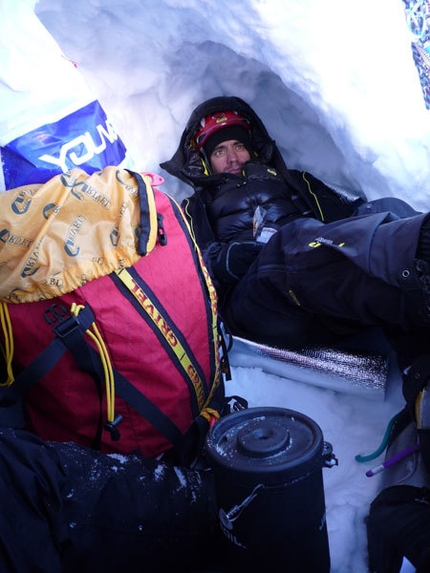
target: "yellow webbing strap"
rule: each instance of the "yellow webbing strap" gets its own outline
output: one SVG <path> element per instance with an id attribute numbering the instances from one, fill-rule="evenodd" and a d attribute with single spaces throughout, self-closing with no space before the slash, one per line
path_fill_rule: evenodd
<path id="1" fill-rule="evenodd" d="M 148 295 L 127 270 L 124 268 L 117 271 L 116 274 L 134 297 L 151 320 L 153 324 L 159 331 L 162 335 L 168 346 L 175 355 L 186 376 L 191 383 L 196 395 L 199 411 L 203 408 L 205 401 L 205 395 L 202 381 L 198 373 L 181 342 L 177 337 L 172 338 L 164 325 L 168 324 L 155 304 Z"/>
<path id="2" fill-rule="evenodd" d="M 213 335 L 214 353 L 216 364 L 215 366 L 214 379 L 210 393 L 206 401 L 205 406 L 209 404 L 215 392 L 219 385 L 221 377 L 220 346 L 219 329 L 217 306 L 217 296 L 216 291 L 206 267 L 204 263 L 201 251 L 196 241 L 194 230 L 189 223 L 192 219 L 188 212 L 188 219 L 183 209 L 172 199 L 177 205 L 188 230 L 194 246 L 205 281 L 210 300 L 211 308 L 212 331 Z"/>
<path id="3" fill-rule="evenodd" d="M 14 343 L 12 326 L 8 309 L 7 304 L 3 302 L 0 305 L 0 316 L 2 329 L 4 336 L 4 347 L 1 348 L 5 359 L 7 378 L 5 382 L 1 382 L 0 386 L 10 386 L 14 381 L 14 376 L 12 366 L 14 351 Z"/>
<path id="4" fill-rule="evenodd" d="M 94 321 L 91 326 L 92 330 L 87 328 L 86 333 L 95 343 L 99 352 L 103 368 L 105 379 L 106 394 L 107 414 L 107 418 L 108 422 L 113 422 L 115 419 L 115 387 L 113 370 L 106 346 L 102 337 Z M 72 303 L 70 311 L 73 316 L 77 316 L 84 307 L 83 305 L 77 305 L 76 303 Z"/>
<path id="5" fill-rule="evenodd" d="M 221 379 L 220 341 L 219 325 L 218 318 L 218 303 L 217 294 L 208 271 L 204 263 L 202 254 L 195 237 L 194 229 L 191 228 L 190 222 L 192 219 L 188 212 L 188 218 L 181 206 L 170 196 L 171 201 L 176 205 L 189 232 L 189 235 L 193 243 L 204 279 L 209 296 L 211 308 L 212 336 L 214 347 L 215 366 L 214 379 L 211 389 L 204 406 L 205 407 L 210 403 L 215 392 L 219 386 Z"/>

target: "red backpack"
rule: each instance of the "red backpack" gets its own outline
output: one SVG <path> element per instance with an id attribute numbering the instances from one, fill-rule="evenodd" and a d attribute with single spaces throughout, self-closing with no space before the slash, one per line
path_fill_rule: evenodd
<path id="1" fill-rule="evenodd" d="M 146 456 L 155 457 L 174 447 L 178 452 L 189 447 L 187 440 L 199 425 L 205 429 L 217 417 L 224 394 L 220 365 L 219 347 L 220 335 L 217 320 L 215 292 L 179 206 L 165 194 L 153 188 L 158 224 L 157 241 L 153 249 L 131 266 L 94 279 L 63 295 L 39 301 L 7 305 L 14 337 L 4 344 L 14 344 L 14 368 L 19 374 L 8 390 L 15 394 L 24 394 L 27 426 L 45 440 L 72 441 L 108 452 L 128 453 L 137 451 Z M 148 192 L 137 174 L 140 195 Z"/>

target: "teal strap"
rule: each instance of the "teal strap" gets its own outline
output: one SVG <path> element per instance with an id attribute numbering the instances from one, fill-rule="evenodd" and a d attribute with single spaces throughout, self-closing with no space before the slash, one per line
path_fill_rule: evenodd
<path id="1" fill-rule="evenodd" d="M 400 416 L 401 412 L 399 412 L 390 420 L 388 424 L 382 441 L 379 447 L 374 452 L 370 454 L 365 456 L 359 455 L 355 456 L 355 460 L 360 463 L 368 462 L 376 458 L 383 453 L 384 450 L 386 449 L 390 434 L 394 425 Z"/>

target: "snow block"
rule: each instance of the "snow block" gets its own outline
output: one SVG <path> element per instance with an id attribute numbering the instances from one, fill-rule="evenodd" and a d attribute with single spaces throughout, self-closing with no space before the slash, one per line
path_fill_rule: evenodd
<path id="1" fill-rule="evenodd" d="M 229 356 L 230 365 L 236 367 L 252 367 L 261 368 L 264 372 L 280 376 L 295 381 L 314 385 L 336 391 L 357 395 L 371 399 L 384 400 L 388 375 L 389 357 L 382 352 L 376 351 L 361 351 L 347 350 L 321 346 L 311 346 L 296 350 L 272 347 L 247 340 L 233 335 L 233 344 Z"/>

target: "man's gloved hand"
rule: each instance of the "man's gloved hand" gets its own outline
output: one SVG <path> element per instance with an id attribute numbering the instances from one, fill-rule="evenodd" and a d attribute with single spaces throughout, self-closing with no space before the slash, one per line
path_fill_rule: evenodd
<path id="1" fill-rule="evenodd" d="M 246 273 L 251 264 L 257 257 L 264 245 L 251 241 L 253 242 L 234 242 L 227 245 L 223 245 L 223 249 L 218 252 L 215 257 L 211 257 L 211 267 L 212 271 L 216 276 L 219 281 L 226 283 L 238 282 Z"/>
<path id="2" fill-rule="evenodd" d="M 227 253 L 227 257 L 226 266 L 229 273 L 240 279 L 244 276 L 252 263 L 257 257 L 261 249 L 262 245 L 254 242 L 247 242 L 243 243 L 234 243 L 230 244 Z"/>

